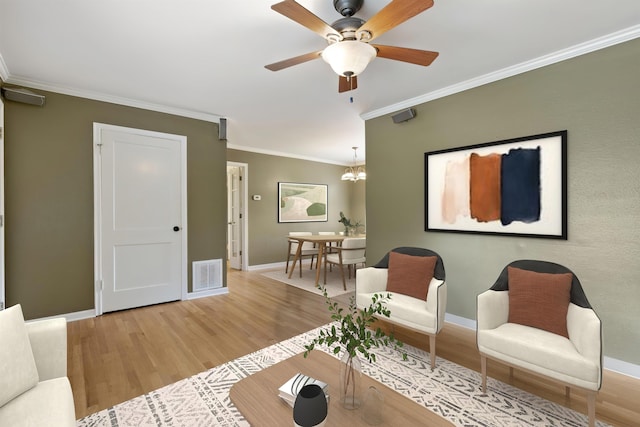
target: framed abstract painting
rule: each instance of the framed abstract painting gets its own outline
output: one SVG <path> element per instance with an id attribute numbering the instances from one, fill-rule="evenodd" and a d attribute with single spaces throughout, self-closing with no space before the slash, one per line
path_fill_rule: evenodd
<path id="1" fill-rule="evenodd" d="M 559 239 L 567 240 L 567 130 L 425 153 L 425 231 L 434 231 L 491 234 Z"/>
<path id="2" fill-rule="evenodd" d="M 278 182 L 278 222 L 282 223 L 295 222 L 313 222 L 328 221 L 327 207 L 328 193 L 328 186 L 325 184 L 310 184 L 300 183 Z"/>

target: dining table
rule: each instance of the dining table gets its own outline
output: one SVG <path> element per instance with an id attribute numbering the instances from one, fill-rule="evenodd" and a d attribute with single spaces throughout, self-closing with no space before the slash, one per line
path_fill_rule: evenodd
<path id="1" fill-rule="evenodd" d="M 320 270 L 319 266 L 323 259 L 327 251 L 328 244 L 335 242 L 339 243 L 350 236 L 338 235 L 316 235 L 290 236 L 292 235 L 286 237 L 289 240 L 297 241 L 298 243 L 297 249 L 294 258 L 292 267 L 289 272 L 288 278 L 291 278 L 297 262 L 301 262 L 300 260 L 302 245 L 303 242 L 313 242 L 318 248 L 316 275 L 316 286 L 318 286 L 320 278 Z"/>

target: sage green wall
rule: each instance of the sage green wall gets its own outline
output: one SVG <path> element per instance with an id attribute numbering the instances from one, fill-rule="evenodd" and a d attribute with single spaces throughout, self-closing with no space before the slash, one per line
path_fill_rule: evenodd
<path id="1" fill-rule="evenodd" d="M 187 136 L 188 234 L 189 274 L 192 260 L 225 258 L 226 234 L 226 144 L 217 140 L 217 124 L 193 119 L 36 90 L 46 96 L 46 106 L 40 107 L 5 101 L 6 270 L 6 297 L 8 305 L 21 303 L 26 318 L 37 318 L 94 309 L 93 208 L 93 122 L 144 129 Z"/>
<path id="2" fill-rule="evenodd" d="M 343 231 L 343 227 L 338 221 L 340 211 L 353 220 L 364 220 L 364 203 L 355 203 L 364 200 L 365 182 L 340 181 L 340 177 L 344 171 L 345 167 L 323 163 L 238 150 L 230 149 L 226 151 L 228 161 L 248 164 L 248 192 L 249 266 L 262 265 L 286 261 L 287 245 L 285 237 L 290 231 L 310 231 L 315 234 L 319 231 Z M 277 209 L 278 205 L 278 182 L 293 182 L 323 184 L 328 184 L 328 222 L 293 223 L 278 223 Z M 251 201 L 251 195 L 262 195 L 262 201 Z"/>
<path id="3" fill-rule="evenodd" d="M 512 260 L 525 258 L 550 260 L 567 266 L 577 274 L 591 303 L 603 321 L 604 355 L 635 364 L 640 364 L 640 311 L 638 307 L 640 300 L 640 139 L 640 39 L 639 39 L 417 106 L 417 118 L 402 124 L 394 124 L 389 115 L 366 121 L 367 166 L 369 173 L 367 191 L 368 259 L 374 260 L 395 246 L 412 245 L 433 248 L 443 257 L 449 286 L 447 312 L 470 319 L 476 319 L 476 295 L 490 287 L 504 266 Z M 568 241 L 558 240 L 424 232 L 424 152 L 554 131 L 568 129 Z"/>

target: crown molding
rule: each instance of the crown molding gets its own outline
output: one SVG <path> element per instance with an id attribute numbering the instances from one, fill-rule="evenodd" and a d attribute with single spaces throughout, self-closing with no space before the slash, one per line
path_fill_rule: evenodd
<path id="1" fill-rule="evenodd" d="M 359 115 L 364 120 L 372 119 L 404 109 L 484 85 L 566 60 L 602 49 L 640 37 L 640 24 L 569 48 L 487 74 L 453 85 L 368 112 Z"/>
<path id="2" fill-rule="evenodd" d="M 306 156 L 293 154 L 289 152 L 284 152 L 253 147 L 227 143 L 227 149 L 233 149 L 241 151 L 252 152 L 260 154 L 271 155 L 281 157 L 291 158 L 300 160 L 304 160 L 322 163 L 331 164 L 342 166 L 348 166 L 348 164 L 315 157 Z"/>
<path id="3" fill-rule="evenodd" d="M 0 80 L 1 78 L 4 83 L 8 80 L 9 76 L 9 72 L 5 62 L 0 52 Z"/>
<path id="4" fill-rule="evenodd" d="M 5 82 L 13 85 L 24 86 L 34 89 L 38 89 L 56 93 L 104 102 L 158 112 L 210 122 L 218 123 L 223 116 L 204 112 L 179 108 L 127 98 L 114 96 L 102 93 L 75 89 L 67 87 L 54 85 L 24 78 L 9 76 L 6 80 L 3 78 Z M 2 63 L 0 63 L 0 73 L 2 67 Z"/>

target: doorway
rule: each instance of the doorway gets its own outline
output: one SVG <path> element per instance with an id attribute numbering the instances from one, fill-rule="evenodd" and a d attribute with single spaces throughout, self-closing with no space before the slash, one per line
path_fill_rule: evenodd
<path id="1" fill-rule="evenodd" d="M 187 269 L 186 254 L 187 241 L 186 192 L 186 137 L 123 127 L 94 123 L 94 166 L 95 238 L 96 314 L 182 299 L 186 296 Z"/>
<path id="2" fill-rule="evenodd" d="M 247 216 L 248 172 L 248 164 L 244 163 L 231 162 L 227 162 L 227 201 L 228 219 L 227 242 L 227 253 L 228 267 L 232 269 L 246 271 L 248 267 L 248 220 Z"/>
<path id="3" fill-rule="evenodd" d="M 4 185 L 4 105 L 2 99 L 0 99 L 0 311 L 5 308 L 5 231 L 4 233 L 5 227 L 4 221 L 5 217 L 4 200 L 5 199 L 4 192 L 5 192 Z"/>

